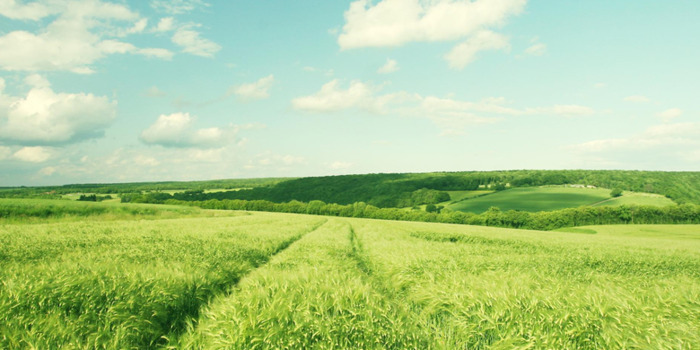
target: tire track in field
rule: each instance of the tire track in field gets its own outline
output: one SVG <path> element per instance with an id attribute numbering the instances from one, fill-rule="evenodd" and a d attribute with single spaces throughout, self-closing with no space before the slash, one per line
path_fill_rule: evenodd
<path id="1" fill-rule="evenodd" d="M 253 266 L 247 271 L 239 276 L 230 283 L 224 286 L 219 293 L 213 293 L 207 296 L 206 300 L 200 300 L 195 307 L 189 312 L 182 315 L 182 317 L 172 320 L 173 325 L 181 324 L 181 327 L 175 327 L 173 332 L 162 337 L 169 341 L 177 344 L 177 339 L 188 331 L 188 329 L 194 329 L 199 322 L 199 318 L 202 310 L 206 308 L 212 300 L 221 295 L 228 296 L 235 286 L 242 280 L 253 272 L 265 266 L 272 258 L 288 249 L 292 245 L 307 235 L 318 230 L 328 222 L 328 218 L 323 220 L 312 226 L 310 230 L 293 236 L 284 241 L 273 250 L 270 254 L 259 260 L 254 262 Z M 194 288 L 191 293 L 194 295 Z M 167 346 L 164 348 L 171 348 Z"/>
<path id="2" fill-rule="evenodd" d="M 365 254 L 362 242 L 356 233 L 351 223 L 347 222 L 349 233 L 349 237 L 351 248 L 351 252 L 350 257 L 355 261 L 358 269 L 362 272 L 363 278 L 371 287 L 384 297 L 385 301 L 394 308 L 410 322 L 412 327 L 416 332 L 420 332 L 420 337 L 426 339 L 431 339 L 432 343 L 428 345 L 425 349 L 443 349 L 444 347 L 435 343 L 433 335 L 429 332 L 429 328 L 414 321 L 420 318 L 416 313 L 414 303 L 408 300 L 397 299 L 398 291 L 391 287 L 383 280 L 375 275 L 368 256 Z"/>

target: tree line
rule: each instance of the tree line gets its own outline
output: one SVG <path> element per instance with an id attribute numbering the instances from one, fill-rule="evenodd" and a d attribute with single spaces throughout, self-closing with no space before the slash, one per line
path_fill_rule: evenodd
<path id="1" fill-rule="evenodd" d="M 169 198 L 164 204 L 197 206 L 206 209 L 261 211 L 379 219 L 476 225 L 539 230 L 551 230 L 568 227 L 592 225 L 627 224 L 700 224 L 700 206 L 692 204 L 673 205 L 665 207 L 626 205 L 614 207 L 582 207 L 543 212 L 505 211 L 493 207 L 483 213 L 478 214 L 447 210 L 439 212 L 431 212 L 393 208 L 381 208 L 362 202 L 344 205 L 338 204 L 330 204 L 316 200 L 304 202 L 294 200 L 289 202 L 279 203 L 263 200 L 226 200 L 184 201 Z"/>

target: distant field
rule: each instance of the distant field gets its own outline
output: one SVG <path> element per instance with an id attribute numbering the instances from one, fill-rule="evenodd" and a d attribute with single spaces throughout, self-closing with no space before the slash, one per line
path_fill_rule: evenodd
<path id="1" fill-rule="evenodd" d="M 106 221 L 99 216 L 84 216 L 81 221 L 26 224 L 0 220 L 0 349 L 53 348 L 304 349 L 672 349 L 694 349 L 700 346 L 700 225 L 585 226 L 571 229 L 575 232 L 546 232 L 471 226 L 251 212 L 238 216 Z M 66 201 L 69 206 L 86 204 Z"/>
<path id="2" fill-rule="evenodd" d="M 502 210 L 519 210 L 532 212 L 541 211 L 548 211 L 583 206 L 601 206 L 638 205 L 665 206 L 675 204 L 672 200 L 660 195 L 645 193 L 638 193 L 625 191 L 621 197 L 615 198 L 610 198 L 610 189 L 598 188 L 579 188 L 559 186 L 547 186 L 543 187 L 530 187 L 514 188 L 488 194 L 488 191 L 469 191 L 473 192 L 486 192 L 487 194 L 472 198 L 465 196 L 459 202 L 448 205 L 449 209 L 466 212 L 482 213 L 492 207 L 497 207 Z"/>
<path id="3" fill-rule="evenodd" d="M 239 213 L 228 211 L 209 211 L 194 207 L 146 204 L 123 204 L 116 202 L 88 202 L 69 200 L 19 199 L 10 199 L 0 198 L 0 224 L 7 222 L 20 222 L 73 221 L 89 218 L 95 220 L 156 219 L 205 216 L 227 216 L 240 215 Z"/>
<path id="4" fill-rule="evenodd" d="M 520 210 L 533 212 L 538 211 L 548 211 L 593 204 L 610 198 L 610 189 L 603 189 L 575 188 L 559 186 L 553 186 L 551 187 L 532 187 L 514 188 L 497 192 L 476 198 L 461 201 L 451 205 L 447 208 L 460 211 L 480 213 L 485 211 L 491 207 L 497 207 L 504 211 L 509 210 Z"/>
<path id="5" fill-rule="evenodd" d="M 637 205 L 666 206 L 676 204 L 670 199 L 661 195 L 646 193 L 638 193 L 625 191 L 621 197 L 614 198 L 596 204 L 593 206 L 611 206 L 628 205 L 632 204 Z"/>
<path id="6" fill-rule="evenodd" d="M 477 190 L 475 191 L 445 191 L 450 195 L 451 201 L 452 202 L 454 202 L 470 198 L 481 196 L 492 193 L 495 191 L 485 190 Z"/>

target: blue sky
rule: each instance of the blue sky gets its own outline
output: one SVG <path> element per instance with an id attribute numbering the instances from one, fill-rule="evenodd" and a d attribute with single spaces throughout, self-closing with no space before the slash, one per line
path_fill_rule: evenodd
<path id="1" fill-rule="evenodd" d="M 324 175 L 354 173 L 521 169 L 620 169 L 700 171 L 700 68 L 700 1 L 662 1 L 388 0 L 361 1 L 53 0 L 5 0 L 0 2 L 0 186 L 111 182 Z"/>

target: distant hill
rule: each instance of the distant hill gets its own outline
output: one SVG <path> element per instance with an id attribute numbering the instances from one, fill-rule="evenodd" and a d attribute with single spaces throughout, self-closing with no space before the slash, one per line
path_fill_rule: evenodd
<path id="1" fill-rule="evenodd" d="M 187 192 L 174 195 L 175 199 L 184 200 L 231 199 L 266 200 L 279 203 L 294 200 L 305 202 L 319 200 L 326 203 L 349 204 L 357 202 L 363 202 L 379 207 L 409 207 L 418 205 L 439 203 L 451 200 L 448 191 L 468 191 L 489 189 L 498 191 L 510 188 L 530 188 L 539 186 L 572 184 L 628 191 L 660 194 L 678 203 L 691 203 L 700 204 L 700 172 L 678 172 L 599 170 L 514 170 L 506 171 L 432 173 L 376 174 L 315 177 L 300 178 L 279 182 L 273 185 L 232 192 L 207 193 Z M 585 203 L 592 204 L 608 197 L 598 195 L 596 200 Z"/>

